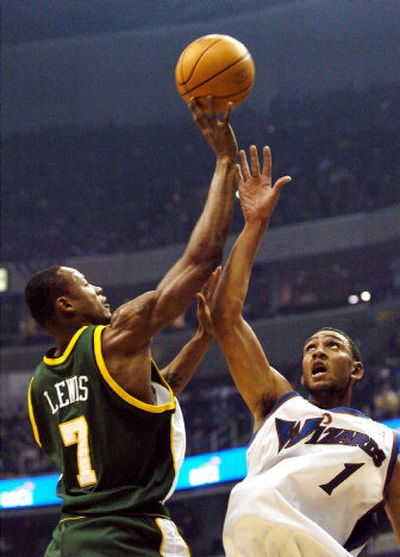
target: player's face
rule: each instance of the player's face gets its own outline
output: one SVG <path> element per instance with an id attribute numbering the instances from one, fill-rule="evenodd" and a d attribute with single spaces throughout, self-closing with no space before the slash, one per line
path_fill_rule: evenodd
<path id="1" fill-rule="evenodd" d="M 303 374 L 302 381 L 309 392 L 313 395 L 331 393 L 336 395 L 342 393 L 345 395 L 349 393 L 353 384 L 361 378 L 363 370 L 362 363 L 354 360 L 352 353 L 351 346 L 347 338 L 336 332 L 323 330 L 313 335 L 305 344 L 303 354 Z"/>
<path id="2" fill-rule="evenodd" d="M 61 267 L 59 271 L 64 274 L 69 286 L 69 290 L 67 298 L 79 320 L 83 324 L 109 324 L 111 317 L 110 305 L 107 302 L 107 298 L 103 295 L 101 287 L 90 284 L 82 273 L 75 269 L 65 267 Z"/>

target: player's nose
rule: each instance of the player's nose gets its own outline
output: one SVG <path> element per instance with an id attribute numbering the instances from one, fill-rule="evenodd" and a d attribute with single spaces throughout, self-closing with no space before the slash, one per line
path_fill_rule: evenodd
<path id="1" fill-rule="evenodd" d="M 326 354 L 323 347 L 322 346 L 318 346 L 314 351 L 312 355 L 313 355 L 313 359 L 322 359 L 326 357 Z"/>

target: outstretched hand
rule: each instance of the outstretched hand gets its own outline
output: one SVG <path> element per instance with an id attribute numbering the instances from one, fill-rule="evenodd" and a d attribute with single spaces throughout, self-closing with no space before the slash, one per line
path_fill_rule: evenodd
<path id="1" fill-rule="evenodd" d="M 197 298 L 198 302 L 197 309 L 197 316 L 199 332 L 214 337 L 215 333 L 211 317 L 210 306 L 213 296 L 221 275 L 222 270 L 221 266 L 218 266 L 203 286 L 201 292 L 197 293 Z"/>
<path id="2" fill-rule="evenodd" d="M 250 154 L 250 169 L 249 167 L 246 154 L 244 150 L 239 151 L 239 162 L 236 173 L 240 202 L 243 214 L 246 222 L 251 223 L 257 221 L 268 221 L 271 216 L 279 198 L 282 189 L 284 185 L 291 181 L 291 176 L 280 177 L 272 186 L 272 162 L 271 153 L 269 147 L 264 146 L 263 151 L 263 169 L 260 174 L 260 168 L 257 150 L 256 146 L 252 145 L 249 150 Z"/>
<path id="3" fill-rule="evenodd" d="M 226 156 L 236 160 L 238 150 L 237 143 L 230 121 L 233 105 L 230 101 L 227 105 L 227 108 L 222 120 L 218 119 L 215 107 L 214 97 L 207 97 L 207 99 L 201 101 L 193 97 L 188 105 L 195 123 L 218 158 Z"/>

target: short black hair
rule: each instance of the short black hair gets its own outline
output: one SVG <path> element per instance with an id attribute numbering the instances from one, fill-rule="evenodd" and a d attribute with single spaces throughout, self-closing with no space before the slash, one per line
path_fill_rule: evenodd
<path id="1" fill-rule="evenodd" d="M 55 316 L 54 308 L 55 300 L 60 296 L 67 294 L 69 291 L 69 286 L 63 274 L 59 273 L 61 266 L 53 266 L 42 270 L 32 276 L 26 285 L 25 290 L 25 299 L 33 318 L 43 327 Z"/>
<path id="2" fill-rule="evenodd" d="M 353 359 L 356 361 L 361 361 L 361 355 L 360 350 L 356 342 L 344 331 L 338 328 L 332 327 L 326 326 L 328 327 L 323 327 L 318 331 L 330 331 L 335 332 L 343 336 L 349 342 L 352 354 Z"/>

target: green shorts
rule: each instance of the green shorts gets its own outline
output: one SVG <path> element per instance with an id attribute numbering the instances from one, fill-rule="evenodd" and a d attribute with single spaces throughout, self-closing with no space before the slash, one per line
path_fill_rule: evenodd
<path id="1" fill-rule="evenodd" d="M 63 518 L 54 529 L 52 539 L 45 553 L 45 557 L 185 557 L 190 557 L 190 552 L 187 545 L 178 530 L 174 522 L 169 519 L 155 516 L 142 515 L 118 516 L 85 517 Z"/>

